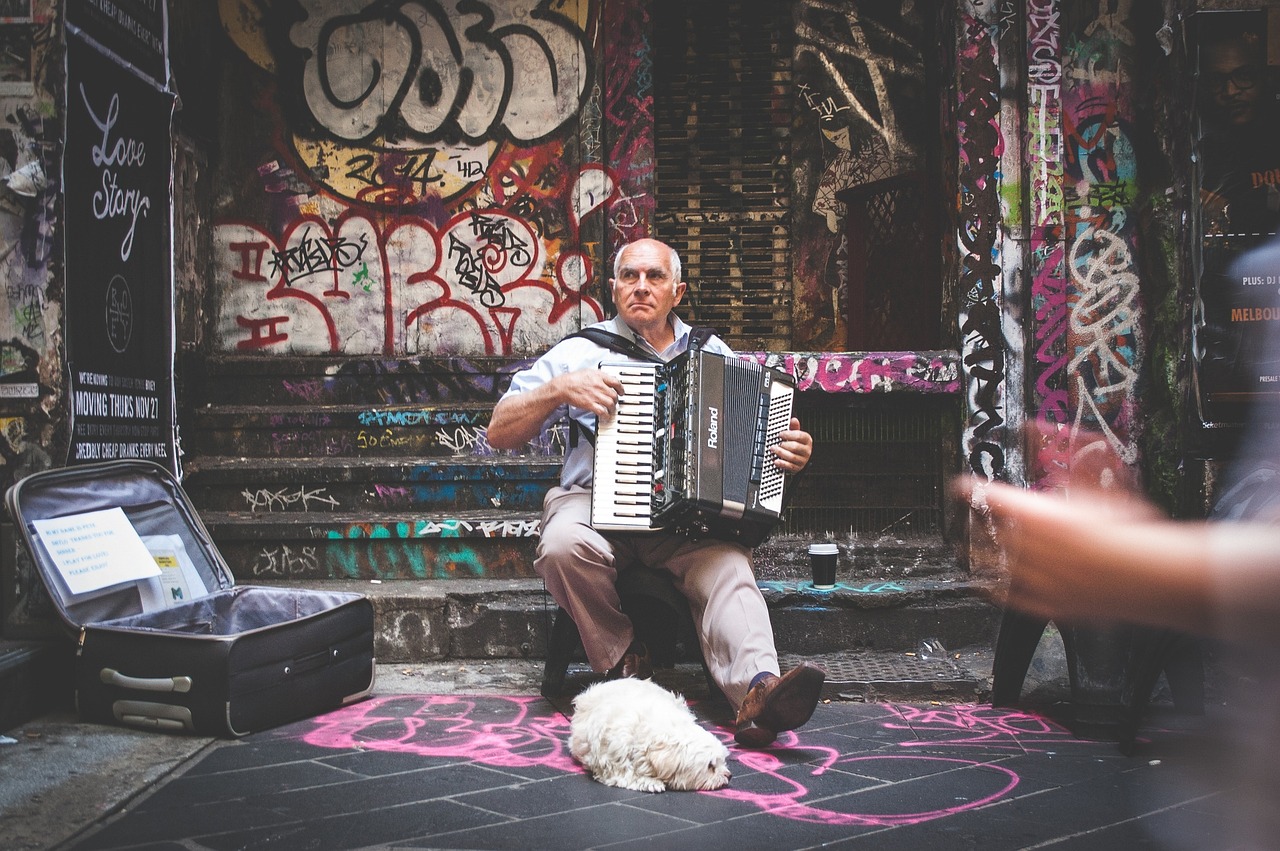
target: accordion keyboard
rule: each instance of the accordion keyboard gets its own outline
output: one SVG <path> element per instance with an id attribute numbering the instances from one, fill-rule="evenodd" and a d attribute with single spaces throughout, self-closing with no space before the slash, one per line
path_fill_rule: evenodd
<path id="1" fill-rule="evenodd" d="M 658 368 L 649 364 L 604 363 L 600 368 L 618 377 L 625 386 L 614 412 L 598 421 L 595 448 L 595 468 L 592 498 L 592 526 L 604 530 L 647 530 L 651 528 L 651 495 L 654 484 L 654 434 Z"/>

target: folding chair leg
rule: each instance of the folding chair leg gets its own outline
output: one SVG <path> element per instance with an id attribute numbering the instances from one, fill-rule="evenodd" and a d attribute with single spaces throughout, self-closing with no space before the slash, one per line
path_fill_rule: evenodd
<path id="1" fill-rule="evenodd" d="M 557 697 L 563 693 L 568 665 L 581 642 L 578 630 L 570 615 L 562 608 L 557 608 L 548 644 L 547 655 L 540 692 L 546 698 Z"/>

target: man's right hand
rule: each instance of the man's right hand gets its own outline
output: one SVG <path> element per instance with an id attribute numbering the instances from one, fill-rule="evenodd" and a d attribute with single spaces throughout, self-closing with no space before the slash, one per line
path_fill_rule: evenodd
<path id="1" fill-rule="evenodd" d="M 624 385 L 618 377 L 600 369 L 591 368 L 563 374 L 555 379 L 553 384 L 557 384 L 557 395 L 563 402 L 602 417 L 614 409 L 620 396 L 624 393 Z"/>
<path id="2" fill-rule="evenodd" d="M 537 436 L 546 420 L 562 405 L 568 404 L 590 412 L 599 417 L 606 415 L 613 409 L 623 391 L 623 385 L 617 377 L 595 367 L 562 374 L 533 390 L 504 398 L 494 408 L 487 431 L 488 442 L 496 449 L 519 449 Z"/>

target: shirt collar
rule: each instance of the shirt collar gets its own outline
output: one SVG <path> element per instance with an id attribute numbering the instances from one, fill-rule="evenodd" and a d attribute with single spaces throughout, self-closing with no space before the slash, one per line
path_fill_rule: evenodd
<path id="1" fill-rule="evenodd" d="M 642 347 L 661 355 L 646 340 L 631 329 L 619 316 L 615 315 L 612 320 L 614 332 L 633 341 Z M 682 351 L 686 346 L 691 328 L 676 314 L 672 311 L 671 318 L 675 340 L 673 345 L 676 351 Z"/>

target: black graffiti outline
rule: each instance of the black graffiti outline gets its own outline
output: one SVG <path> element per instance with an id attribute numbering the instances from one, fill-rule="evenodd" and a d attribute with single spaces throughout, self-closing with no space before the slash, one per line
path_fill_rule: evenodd
<path id="1" fill-rule="evenodd" d="M 280 275 L 288 286 L 303 278 L 318 274 L 335 273 L 352 267 L 361 262 L 364 252 L 368 246 L 368 236 L 361 233 L 358 243 L 345 237 L 330 236 L 314 239 L 310 236 L 312 226 L 308 225 L 304 230 L 299 244 L 291 248 L 271 251 L 272 258 L 269 265 L 272 275 Z"/>

